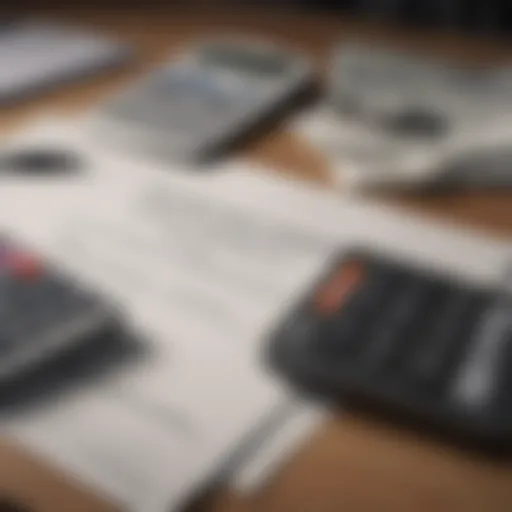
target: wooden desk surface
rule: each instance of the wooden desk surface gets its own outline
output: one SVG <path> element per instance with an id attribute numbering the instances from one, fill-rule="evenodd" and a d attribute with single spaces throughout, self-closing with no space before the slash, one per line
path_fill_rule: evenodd
<path id="1" fill-rule="evenodd" d="M 329 421 L 266 489 L 249 500 L 243 500 L 227 490 L 219 492 L 193 507 L 194 511 L 243 512 L 432 512 L 512 512 L 512 466 L 479 458 L 388 425 L 344 413 L 340 418 Z M 104 29 L 130 40 L 141 48 L 141 62 L 130 69 L 65 87 L 22 105 L 10 107 L 0 113 L 0 129 L 9 130 L 33 116 L 48 110 L 76 114 L 93 105 L 134 77 L 163 59 L 174 48 L 188 40 L 223 31 L 269 35 L 308 53 L 317 60 L 320 70 L 325 63 L 326 51 L 333 42 L 354 34 L 395 42 L 430 52 L 448 54 L 460 59 L 483 59 L 492 62 L 512 56 L 512 49 L 503 43 L 460 39 L 448 34 L 408 33 L 324 17 L 296 17 L 283 12 L 245 14 L 234 12 L 197 11 L 175 12 L 168 9 L 109 11 L 74 11 L 70 16 L 59 10 L 59 15 Z M 4 442 L 0 447 L 0 496 L 5 494 L 34 507 L 35 512 L 108 512 L 114 509 L 62 475 L 56 474 L 34 459 Z M 429 214 L 453 219 L 506 236 L 512 232 L 512 194 L 503 192 L 498 194 L 479 193 L 432 198 L 389 197 L 385 199 Z M 290 135 L 277 130 L 247 149 L 250 155 L 290 175 L 328 182 L 323 160 Z"/>

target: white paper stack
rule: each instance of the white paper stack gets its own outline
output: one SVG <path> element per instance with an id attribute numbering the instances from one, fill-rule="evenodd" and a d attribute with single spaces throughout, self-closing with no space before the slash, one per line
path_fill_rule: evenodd
<path id="1" fill-rule="evenodd" d="M 450 179 L 445 173 L 451 163 L 465 157 L 470 158 L 472 154 L 493 150 L 498 153 L 508 147 L 512 138 L 512 120 L 506 112 L 484 111 L 480 116 L 481 123 L 475 122 L 460 126 L 443 139 L 433 141 L 403 137 L 386 131 L 363 120 L 339 114 L 332 105 L 326 104 L 305 111 L 291 122 L 290 131 L 325 156 L 334 184 L 339 185 L 341 190 L 351 193 L 357 193 L 380 189 L 421 190 L 432 185 L 442 185 L 446 177 Z M 485 183 L 485 172 L 480 180 Z M 463 177 L 460 184 L 464 185 Z"/>
<path id="2" fill-rule="evenodd" d="M 440 144 L 427 141 L 405 141 L 399 137 L 387 133 L 350 116 L 341 116 L 329 105 L 317 106 L 303 113 L 291 123 L 291 130 L 326 157 L 334 183 L 349 192 L 359 192 L 373 189 L 392 188 L 410 189 L 422 185 L 436 175 L 441 157 L 440 152 L 445 149 Z"/>

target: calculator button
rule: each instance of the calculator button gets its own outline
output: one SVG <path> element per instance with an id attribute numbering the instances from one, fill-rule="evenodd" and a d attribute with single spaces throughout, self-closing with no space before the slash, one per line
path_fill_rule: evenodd
<path id="1" fill-rule="evenodd" d="M 346 266 L 342 265 L 329 275 L 315 293 L 312 305 L 314 314 L 330 325 L 332 334 L 341 334 L 345 326 L 359 324 L 363 314 L 368 313 L 369 305 L 375 296 L 371 289 L 375 282 L 373 268 L 370 278 L 365 267 L 360 270 L 360 262 L 349 261 Z M 361 272 L 365 273 L 363 280 Z"/>
<path id="2" fill-rule="evenodd" d="M 414 335 L 414 331 L 417 325 L 420 308 L 426 306 L 429 298 L 429 288 L 420 280 L 411 278 L 402 282 L 400 287 L 396 286 L 392 289 L 392 294 L 380 307 L 380 321 L 373 325 L 369 338 L 364 359 L 364 366 L 369 370 L 385 372 L 390 370 L 389 364 L 402 361 L 403 354 L 410 349 L 411 339 Z"/>
<path id="3" fill-rule="evenodd" d="M 39 260 L 32 256 L 26 255 L 20 255 L 12 261 L 10 266 L 12 271 L 15 278 L 21 279 L 25 281 L 32 281 L 37 279 L 42 276 L 44 270 L 43 266 Z"/>
<path id="4" fill-rule="evenodd" d="M 345 263 L 330 276 L 317 293 L 314 302 L 314 311 L 321 316 L 328 316 L 333 314 L 340 310 L 343 305 L 361 284 L 365 275 L 365 270 L 364 265 L 360 262 L 354 261 Z"/>
<path id="5" fill-rule="evenodd" d="M 372 265 L 367 271 L 367 278 L 361 293 L 363 296 L 362 300 L 366 314 L 378 315 L 382 305 L 388 301 L 390 297 L 393 297 L 401 287 L 405 277 L 403 273 L 392 267 L 381 265 Z"/>
<path id="6" fill-rule="evenodd" d="M 419 339 L 419 346 L 416 351 L 411 357 L 410 370 L 412 376 L 420 383 L 426 384 L 436 389 L 440 389 L 449 377 L 449 373 L 453 369 L 450 364 L 467 342 L 463 335 L 467 322 L 472 323 L 472 317 L 475 313 L 474 308 L 474 296 L 465 290 L 456 290 L 446 296 L 443 302 L 439 304 L 434 316 L 426 327 Z"/>
<path id="7" fill-rule="evenodd" d="M 376 321 L 381 303 L 385 298 L 390 285 L 394 284 L 394 274 L 386 269 L 360 266 L 358 261 L 354 267 L 351 263 L 348 267 L 340 269 L 335 275 L 335 279 L 327 282 L 316 297 L 317 301 L 315 305 L 328 305 L 330 314 L 327 318 L 323 317 L 325 324 L 324 336 L 322 338 L 323 351 L 331 355 L 341 356 L 364 350 L 369 330 Z M 354 289 L 344 288 L 345 282 L 343 276 L 349 276 L 348 283 L 353 283 Z M 347 295 L 337 294 L 340 290 L 347 291 Z M 337 305 L 340 309 L 332 313 Z M 358 282 L 356 278 L 364 279 L 364 281 Z M 331 288 L 330 284 L 337 285 Z M 318 297 L 323 300 L 318 302 Z M 341 297 L 341 303 L 337 302 Z M 334 300 L 331 306 L 330 300 Z M 329 292 L 324 296 L 325 291 Z M 347 275 L 343 272 L 347 270 Z"/>
<path id="8" fill-rule="evenodd" d="M 2 350 L 8 349 L 11 343 L 11 338 L 9 338 L 6 334 L 2 334 L 0 337 L 0 355 L 2 351 Z"/>
<path id="9" fill-rule="evenodd" d="M 497 370 L 500 366 L 501 359 L 506 357 L 512 337 L 512 305 L 498 300 L 493 304 L 489 305 L 481 315 L 481 321 L 476 324 L 473 334 L 469 340 L 470 347 L 454 382 L 452 394 L 458 402 L 477 409 L 484 407 L 491 402 L 496 391 L 495 386 L 499 384 L 500 376 Z M 507 373 L 509 368 L 504 368 Z"/>
<path id="10" fill-rule="evenodd" d="M 319 340 L 319 347 L 323 355 L 330 357 L 344 357 L 354 352 L 360 345 L 367 325 L 358 313 L 358 309 L 361 304 L 355 300 L 347 306 L 343 315 L 335 316 L 323 321 L 325 322 L 320 328 L 321 336 Z"/>

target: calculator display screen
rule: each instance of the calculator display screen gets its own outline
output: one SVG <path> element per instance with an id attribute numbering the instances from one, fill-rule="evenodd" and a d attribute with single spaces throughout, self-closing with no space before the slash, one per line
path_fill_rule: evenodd
<path id="1" fill-rule="evenodd" d="M 286 71 L 290 63 L 289 59 L 283 55 L 267 52 L 246 51 L 235 48 L 221 47 L 223 48 L 211 48 L 204 51 L 202 58 L 202 62 L 207 65 L 222 69 L 267 77 L 271 77 L 282 74 Z"/>

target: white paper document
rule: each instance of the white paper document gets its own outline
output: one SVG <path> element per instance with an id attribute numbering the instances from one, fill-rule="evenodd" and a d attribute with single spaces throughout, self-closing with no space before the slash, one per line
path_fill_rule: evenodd
<path id="1" fill-rule="evenodd" d="M 460 126 L 449 135 L 440 140 L 435 139 L 407 137 L 391 133 L 362 119 L 342 115 L 331 105 L 325 104 L 308 110 L 291 121 L 290 130 L 323 154 L 326 158 L 333 181 L 341 190 L 352 193 L 376 189 L 419 189 L 443 182 L 445 169 L 452 160 L 457 160 L 472 151 L 479 151 L 508 145 L 511 138 L 511 119 L 502 109 L 498 112 L 482 112 L 481 116 L 475 115 L 476 119 Z M 482 122 L 487 127 L 482 131 Z"/>
<path id="2" fill-rule="evenodd" d="M 410 188 L 424 185 L 434 179 L 439 172 L 439 165 L 446 150 L 445 145 L 427 140 L 405 140 L 401 137 L 386 132 L 350 116 L 342 116 L 327 105 L 308 110 L 291 122 L 290 130 L 305 140 L 326 157 L 334 183 L 340 185 L 341 189 L 350 192 L 357 192 L 369 189 L 386 188 Z"/>

